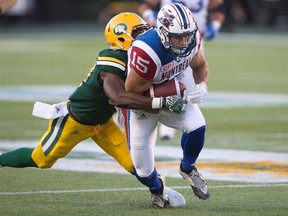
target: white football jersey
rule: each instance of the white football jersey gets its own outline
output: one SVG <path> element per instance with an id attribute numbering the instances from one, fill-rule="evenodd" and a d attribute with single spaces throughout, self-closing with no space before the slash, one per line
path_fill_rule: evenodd
<path id="1" fill-rule="evenodd" d="M 186 57 L 177 58 L 176 56 L 165 49 L 160 40 L 155 29 L 150 29 L 150 30 L 139 36 L 134 41 L 128 53 L 129 58 L 128 67 L 128 72 L 132 67 L 136 73 L 140 76 L 147 80 L 151 80 L 153 84 L 158 84 L 163 82 L 174 78 L 185 71 L 189 66 L 189 64 L 194 56 L 197 54 L 200 48 L 201 40 L 201 35 L 199 31 L 197 31 L 196 36 L 196 43 L 190 55 Z"/>

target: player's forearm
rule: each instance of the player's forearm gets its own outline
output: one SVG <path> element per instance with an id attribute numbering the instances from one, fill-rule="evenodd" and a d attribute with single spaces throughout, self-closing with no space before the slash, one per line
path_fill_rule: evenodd
<path id="1" fill-rule="evenodd" d="M 190 64 L 191 67 L 193 71 L 193 75 L 195 83 L 198 84 L 204 81 L 207 85 L 208 84 L 209 74 L 209 69 L 208 64 L 205 58 L 204 54 L 200 49 L 196 56 L 195 55 Z"/>
<path id="2" fill-rule="evenodd" d="M 152 110 L 152 98 L 150 97 L 143 96 L 143 95 L 131 92 L 119 92 L 117 98 L 113 101 L 113 105 L 117 106 L 117 107 L 133 109 L 150 110 Z"/>
<path id="3" fill-rule="evenodd" d="M 208 64 L 205 60 L 201 65 L 199 65 L 195 68 L 193 68 L 193 76 L 196 84 L 198 84 L 204 81 L 207 85 L 208 83 L 209 77 L 209 73 Z"/>

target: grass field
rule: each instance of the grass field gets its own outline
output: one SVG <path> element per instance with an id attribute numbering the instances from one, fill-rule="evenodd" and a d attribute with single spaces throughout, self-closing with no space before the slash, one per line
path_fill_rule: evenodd
<path id="1" fill-rule="evenodd" d="M 0 215 L 183 215 L 287 215 L 288 209 L 288 188 L 287 183 L 280 183 L 258 184 L 246 182 L 208 181 L 211 188 L 212 197 L 207 201 L 201 201 L 196 198 L 183 180 L 179 178 L 167 178 L 168 185 L 174 187 L 186 197 L 187 206 L 182 209 L 151 209 L 149 199 L 149 192 L 130 175 L 84 172 L 71 172 L 67 171 L 2 168 L 0 172 Z M 50 34 L 44 33 L 33 34 L 29 33 L 21 34 L 20 32 L 0 35 L 0 87 L 40 85 L 67 85 L 76 87 L 89 71 L 98 53 L 106 44 L 101 33 Z M 242 35 L 236 34 L 232 35 L 222 34 L 216 41 L 206 44 L 206 55 L 209 63 L 211 76 L 209 86 L 209 92 L 238 92 L 288 95 L 288 81 L 288 37 L 278 35 L 260 35 L 254 34 Z M 207 135 L 205 148 L 263 151 L 288 154 L 288 105 L 282 105 L 253 107 L 248 105 L 243 107 L 234 107 L 218 108 L 202 106 L 207 123 Z M 27 141 L 32 140 L 38 140 L 47 127 L 47 121 L 33 117 L 31 113 L 34 101 L 12 101 L 0 100 L 0 151 L 1 149 L 1 140 Z M 176 145 L 181 134 L 177 134 L 177 138 L 165 143 L 159 140 L 159 145 Z M 283 164 L 283 170 L 288 170 L 288 164 Z"/>

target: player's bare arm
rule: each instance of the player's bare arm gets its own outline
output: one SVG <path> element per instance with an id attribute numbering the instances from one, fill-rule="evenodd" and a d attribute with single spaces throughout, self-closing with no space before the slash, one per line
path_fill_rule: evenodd
<path id="1" fill-rule="evenodd" d="M 193 104 L 199 104 L 203 102 L 208 92 L 207 87 L 208 82 L 209 74 L 208 64 L 204 56 L 203 51 L 199 50 L 199 52 L 195 55 L 190 63 L 191 68 L 192 66 L 193 72 L 193 76 L 195 81 L 195 85 L 192 91 L 188 96 L 188 101 L 189 101 Z"/>
<path id="2" fill-rule="evenodd" d="M 193 70 L 193 76 L 196 84 L 198 84 L 204 81 L 207 85 L 208 83 L 209 75 L 209 71 L 208 64 L 205 58 L 203 51 L 200 49 L 196 55 L 195 55 L 190 63 L 190 65 Z"/>
<path id="3" fill-rule="evenodd" d="M 163 108 L 167 108 L 172 112 L 179 113 L 183 112 L 184 106 L 184 102 L 181 97 L 175 96 L 171 96 L 156 98 L 148 97 L 141 95 L 143 94 L 136 93 L 132 91 L 125 91 L 125 85 L 123 80 L 121 80 L 119 76 L 107 72 L 101 71 L 100 76 L 103 81 L 103 87 L 106 94 L 110 99 L 110 104 L 120 107 L 124 108 L 135 109 L 139 109 L 154 113 L 159 111 L 157 109 Z"/>
<path id="4" fill-rule="evenodd" d="M 153 98 L 143 96 L 139 94 L 132 92 L 125 91 L 125 85 L 123 80 L 117 75 L 107 72 L 101 71 L 100 76 L 103 82 L 103 87 L 106 94 L 110 99 L 111 104 L 115 105 L 116 106 L 124 108 L 139 109 L 151 109 L 152 99 Z"/>

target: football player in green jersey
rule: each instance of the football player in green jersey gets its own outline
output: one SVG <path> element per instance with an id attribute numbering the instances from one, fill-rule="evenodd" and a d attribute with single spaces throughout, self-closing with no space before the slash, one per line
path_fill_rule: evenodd
<path id="1" fill-rule="evenodd" d="M 123 108 L 140 109 L 153 110 L 151 109 L 167 108 L 174 112 L 179 112 L 184 106 L 184 102 L 182 98 L 168 97 L 162 100 L 152 98 L 125 91 L 124 84 L 126 77 L 126 67 L 128 59 L 127 52 L 132 41 L 140 34 L 148 29 L 149 25 L 137 15 L 133 13 L 125 12 L 113 17 L 108 23 L 105 29 L 105 36 L 111 48 L 101 51 L 94 66 L 91 70 L 88 76 L 72 94 L 69 98 L 68 102 L 58 104 L 50 105 L 49 110 L 44 106 L 39 106 L 32 112 L 39 113 L 35 116 L 41 116 L 50 119 L 48 128 L 35 148 L 22 148 L 7 152 L 0 155 L 0 166 L 16 167 L 20 168 L 27 167 L 50 168 L 58 159 L 66 156 L 77 144 L 86 139 L 90 138 L 129 172 L 133 173 L 134 169 L 127 144 L 125 132 L 122 131 L 113 120 L 113 115 L 116 111 L 115 106 Z M 54 112 L 48 114 L 51 107 Z"/>

